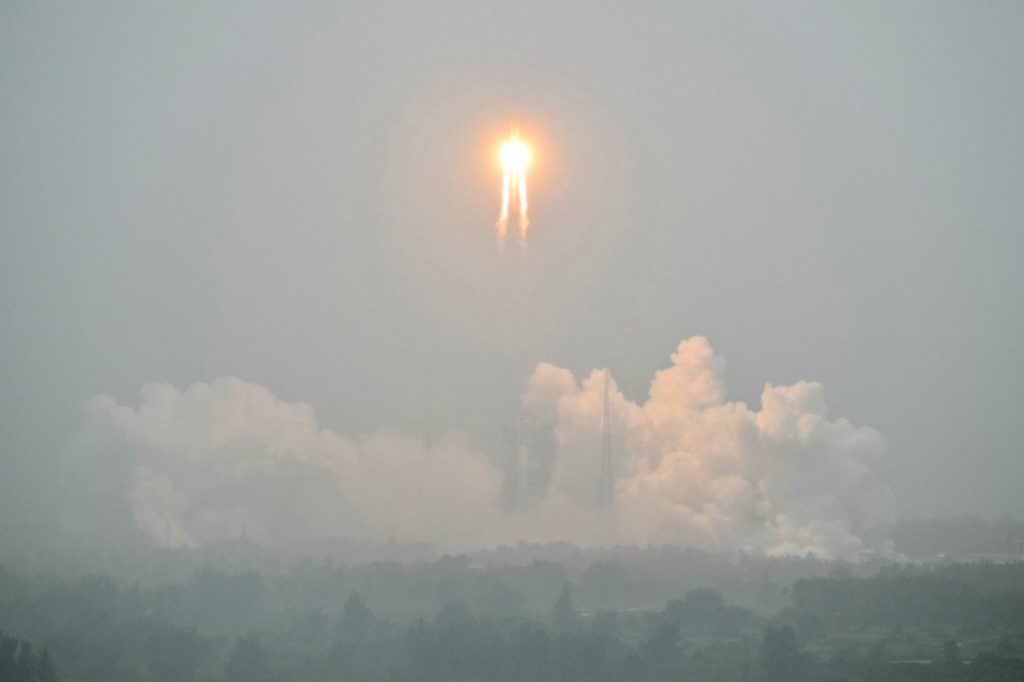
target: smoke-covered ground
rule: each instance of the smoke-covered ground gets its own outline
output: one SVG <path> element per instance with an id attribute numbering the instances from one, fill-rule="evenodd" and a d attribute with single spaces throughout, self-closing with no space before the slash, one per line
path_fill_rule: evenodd
<path id="1" fill-rule="evenodd" d="M 230 377 L 183 388 L 154 383 L 143 387 L 138 406 L 125 406 L 102 394 L 87 401 L 83 426 L 67 451 L 66 470 L 69 533 L 103 543 L 141 530 L 158 547 L 202 546 L 244 536 L 266 548 L 316 552 L 340 542 L 426 543 L 445 551 L 492 547 L 508 543 L 568 541 L 583 546 L 664 544 L 709 549 L 851 558 L 890 553 L 891 495 L 881 476 L 886 444 L 878 432 L 827 416 L 822 385 L 811 382 L 765 387 L 758 407 L 728 401 L 722 379 L 723 362 L 703 337 L 680 342 L 669 367 L 655 374 L 645 403 L 628 400 L 610 379 L 609 406 L 615 479 L 614 504 L 601 508 L 596 503 L 603 426 L 604 370 L 594 370 L 580 381 L 565 369 L 542 363 L 533 370 L 521 397 L 524 414 L 553 426 L 558 447 L 548 488 L 536 503 L 509 511 L 499 504 L 504 474 L 493 453 L 477 448 L 465 436 L 453 432 L 432 448 L 408 438 L 385 433 L 357 441 L 320 426 L 310 405 L 284 402 L 263 386 Z"/>

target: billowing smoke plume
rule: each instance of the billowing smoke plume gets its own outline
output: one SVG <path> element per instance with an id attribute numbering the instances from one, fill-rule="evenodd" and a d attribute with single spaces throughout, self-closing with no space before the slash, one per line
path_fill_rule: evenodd
<path id="1" fill-rule="evenodd" d="M 702 337 L 681 342 L 668 369 L 656 373 L 645 404 L 629 402 L 610 379 L 609 403 L 615 483 L 613 504 L 597 506 L 603 422 L 604 371 L 596 370 L 580 384 L 569 371 L 547 364 L 538 365 L 527 383 L 522 406 L 535 422 L 553 424 L 557 450 L 546 495 L 526 508 L 509 512 L 501 503 L 504 471 L 455 434 L 429 451 L 416 441 L 384 435 L 357 443 L 319 427 L 309 405 L 283 403 L 263 387 L 229 378 L 183 390 L 164 385 L 147 385 L 137 410 L 100 395 L 88 403 L 86 424 L 70 451 L 71 475 L 81 511 L 73 518 L 86 527 L 108 524 L 120 514 L 159 544 L 198 546 L 243 535 L 268 547 L 311 549 L 330 539 L 426 541 L 445 549 L 464 549 L 506 542 L 567 540 L 581 544 L 680 544 L 714 549 L 852 557 L 888 548 L 890 493 L 878 478 L 885 447 L 877 431 L 826 418 L 822 387 L 816 382 L 765 388 L 757 412 L 740 402 L 726 402 L 720 375 L 722 363 Z"/>
<path id="2" fill-rule="evenodd" d="M 490 544 L 488 519 L 473 516 L 491 509 L 500 486 L 499 475 L 456 436 L 429 452 L 416 441 L 381 435 L 359 444 L 319 427 L 309 405 L 284 403 L 262 386 L 228 378 L 182 390 L 166 385 L 146 385 L 138 410 L 118 405 L 109 396 L 97 396 L 87 403 L 87 425 L 71 450 L 69 490 L 86 490 L 82 504 L 86 526 L 110 527 L 115 524 L 113 505 L 121 503 L 136 526 L 164 546 L 197 546 L 242 536 L 268 547 L 308 550 L 326 539 L 442 541 L 451 536 L 470 544 Z"/>
<path id="3" fill-rule="evenodd" d="M 682 341 L 672 357 L 672 366 L 655 374 L 646 403 L 638 406 L 613 387 L 609 395 L 616 473 L 614 510 L 610 522 L 615 542 L 684 544 L 717 549 L 740 549 L 778 554 L 811 552 L 826 557 L 855 557 L 866 552 L 890 549 L 886 537 L 891 521 L 891 494 L 879 476 L 886 443 L 874 429 L 853 427 L 846 419 L 827 420 L 822 385 L 804 381 L 788 387 L 765 386 L 758 412 L 741 402 L 726 402 L 720 374 L 724 364 L 702 337 Z M 535 369 L 524 396 L 525 406 L 555 423 L 560 446 L 553 486 L 573 504 L 582 506 L 594 498 L 599 476 L 595 460 L 601 446 L 604 371 L 595 371 L 579 385 L 568 371 L 543 363 Z"/>

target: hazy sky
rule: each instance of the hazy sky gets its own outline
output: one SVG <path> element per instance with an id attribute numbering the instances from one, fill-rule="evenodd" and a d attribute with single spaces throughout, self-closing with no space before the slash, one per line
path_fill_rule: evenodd
<path id="1" fill-rule="evenodd" d="M 230 375 L 268 387 L 283 400 L 310 403 L 320 424 L 355 438 L 384 430 L 419 437 L 428 413 L 432 431 L 463 430 L 482 451 L 495 445 L 533 366 L 544 360 L 580 373 L 609 366 L 628 396 L 639 401 L 680 340 L 702 334 L 725 359 L 730 397 L 756 403 L 764 385 L 820 380 L 833 414 L 878 429 L 888 441 L 888 477 L 902 514 L 1024 515 L 1024 345 L 1024 6 L 1017 2 L 779 3 L 721 7 L 713 3 L 473 2 L 426 3 L 3 3 L 0 18 L 0 493 L 2 515 L 46 507 L 52 463 L 79 427 L 82 401 L 101 392 L 133 405 L 143 384 L 162 381 L 181 387 Z M 514 119 L 535 147 L 531 184 L 533 231 L 528 255 L 494 247 L 500 179 L 495 147 Z"/>

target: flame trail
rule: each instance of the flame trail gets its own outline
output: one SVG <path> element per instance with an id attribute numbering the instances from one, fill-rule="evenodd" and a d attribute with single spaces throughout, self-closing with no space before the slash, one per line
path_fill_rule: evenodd
<path id="1" fill-rule="evenodd" d="M 518 222 L 520 243 L 525 249 L 529 228 L 528 205 L 526 175 L 530 159 L 530 148 L 519 139 L 518 132 L 514 130 L 510 138 L 502 145 L 499 156 L 503 171 L 501 211 L 497 225 L 497 235 L 499 248 L 504 249 L 508 230 L 510 208 L 514 204 Z"/>

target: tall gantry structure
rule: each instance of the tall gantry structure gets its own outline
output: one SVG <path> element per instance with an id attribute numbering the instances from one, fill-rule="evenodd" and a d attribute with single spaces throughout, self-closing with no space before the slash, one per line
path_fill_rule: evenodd
<path id="1" fill-rule="evenodd" d="M 614 500 L 614 478 L 612 457 L 609 394 L 609 372 L 606 368 L 604 375 L 603 400 L 602 433 L 602 444 L 598 498 L 598 505 L 603 506 L 610 505 Z"/>
<path id="2" fill-rule="evenodd" d="M 527 508 L 537 503 L 546 496 L 551 483 L 557 450 L 557 444 L 554 429 L 550 424 L 535 422 L 528 414 L 521 414 L 516 426 L 503 429 L 503 456 L 504 482 L 502 492 L 502 506 L 508 512 Z"/>

